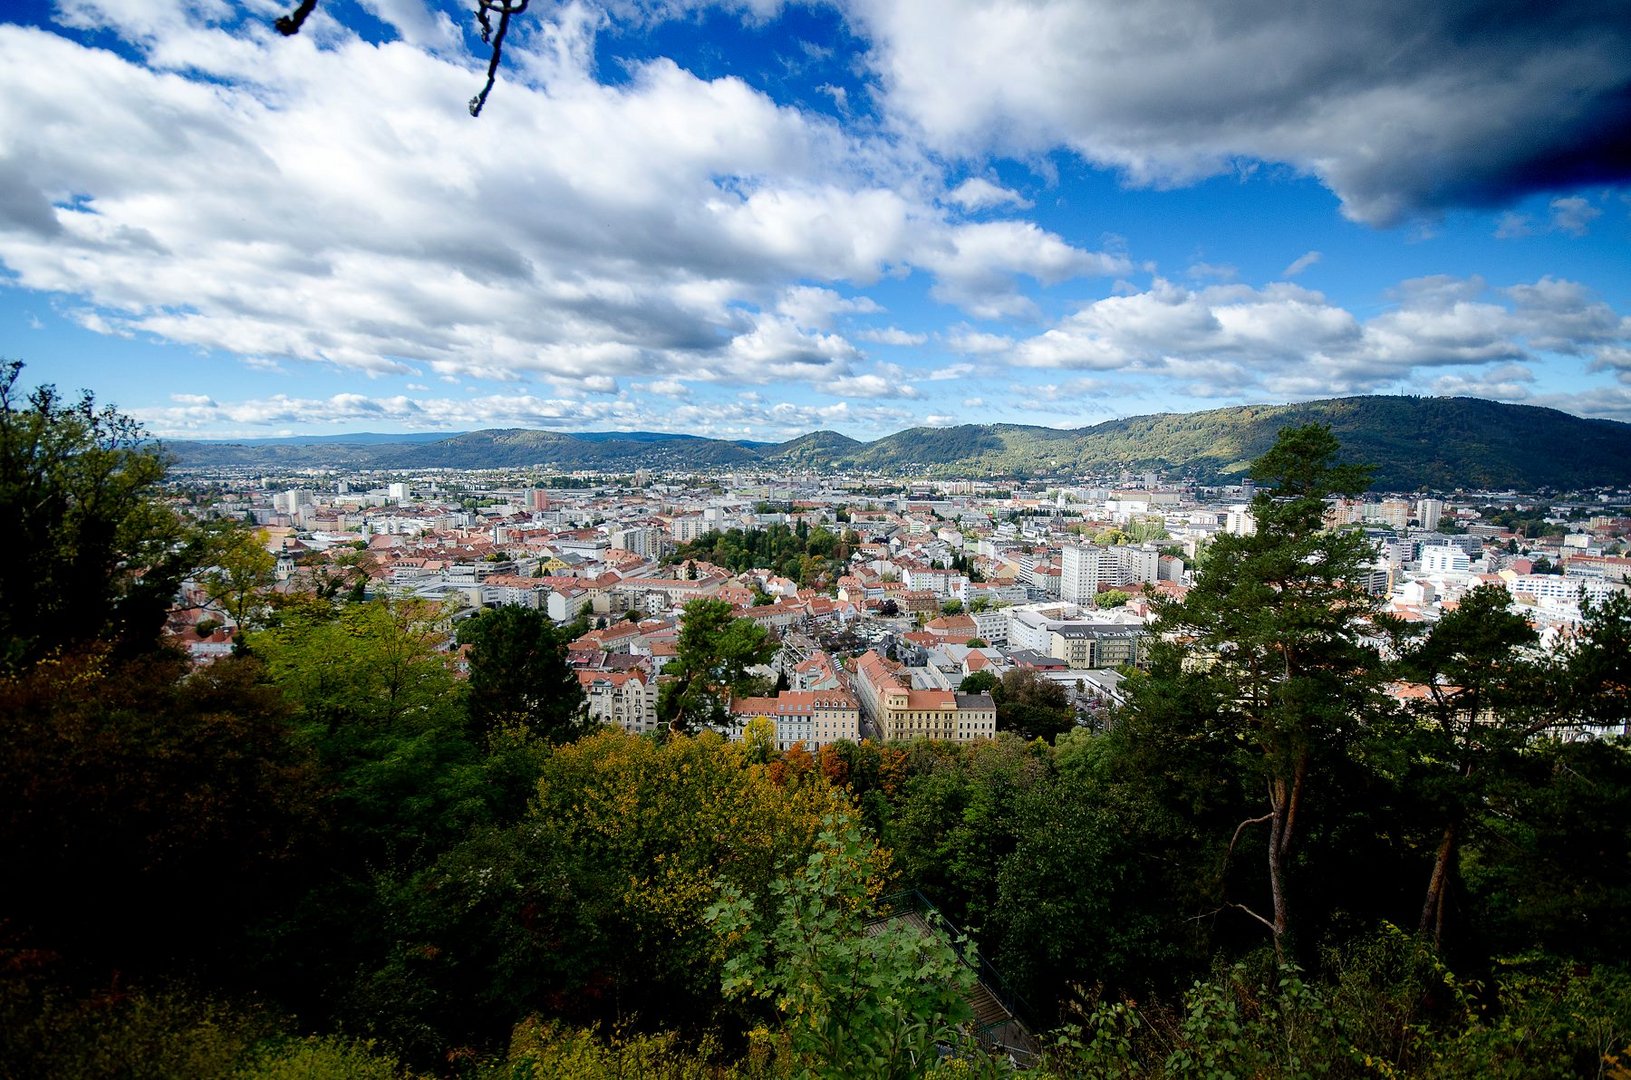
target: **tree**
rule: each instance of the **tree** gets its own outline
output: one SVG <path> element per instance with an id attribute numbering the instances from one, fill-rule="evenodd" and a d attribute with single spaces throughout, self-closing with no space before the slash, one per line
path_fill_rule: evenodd
<path id="1" fill-rule="evenodd" d="M 1610 595 L 1602 601 L 1594 601 L 1583 594 L 1581 600 L 1582 624 L 1564 648 L 1565 713 L 1577 723 L 1602 728 L 1619 725 L 1624 735 L 1631 736 L 1631 593 L 1621 591 Z"/>
<path id="2" fill-rule="evenodd" d="M 1110 589 L 1098 594 L 1096 598 L 1096 606 L 1101 609 L 1110 609 L 1125 606 L 1131 599 L 1130 594 L 1122 590 Z"/>
<path id="3" fill-rule="evenodd" d="M 1152 678 L 1134 681 L 1130 707 L 1160 712 L 1180 682 L 1208 683 L 1206 697 L 1216 702 L 1216 721 L 1232 732 L 1237 744 L 1255 748 L 1257 778 L 1265 797 L 1264 812 L 1238 824 L 1230 852 L 1249 828 L 1266 824 L 1269 916 L 1235 900 L 1227 902 L 1271 930 L 1277 954 L 1286 957 L 1292 930 L 1291 869 L 1294 842 L 1307 823 L 1299 820 L 1317 754 L 1337 749 L 1367 711 L 1380 678 L 1379 652 L 1369 636 L 1375 623 L 1374 601 L 1361 584 L 1361 572 L 1375 552 L 1357 530 L 1332 531 L 1322 527 L 1327 495 L 1356 496 L 1368 486 L 1369 470 L 1337 462 L 1339 443 L 1326 426 L 1315 424 L 1280 430 L 1273 447 L 1251 465 L 1250 475 L 1263 487 L 1253 500 L 1254 534 L 1218 536 L 1194 586 L 1184 600 L 1160 605 L 1160 627 L 1176 646 L 1152 649 Z"/>
<path id="4" fill-rule="evenodd" d="M 676 656 L 664 672 L 674 678 L 661 684 L 657 708 L 658 719 L 674 730 L 696 730 L 701 727 L 722 725 L 727 718 L 726 707 L 731 695 L 741 695 L 756 687 L 747 669 L 768 663 L 777 648 L 763 627 L 748 619 L 735 618 L 731 606 L 723 601 L 699 597 L 685 605 L 681 631 L 676 642 Z"/>
<path id="5" fill-rule="evenodd" d="M 980 670 L 971 673 L 963 678 L 958 687 L 960 693 L 975 693 L 990 692 L 996 689 L 1000 684 L 1000 680 L 991 670 Z"/>
<path id="6" fill-rule="evenodd" d="M 964 605 L 960 599 L 953 598 L 945 601 L 941 604 L 941 612 L 947 616 L 962 614 L 964 609 Z"/>
<path id="7" fill-rule="evenodd" d="M 1498 781 L 1504 760 L 1552 722 L 1538 713 L 1542 698 L 1539 666 L 1526 655 L 1538 636 L 1525 617 L 1512 611 L 1510 593 L 1501 585 L 1483 585 L 1470 592 L 1400 659 L 1401 672 L 1426 690 L 1412 728 L 1394 744 L 1408 753 L 1410 787 L 1428 801 L 1440 820 L 1436 851 L 1420 917 L 1419 933 L 1431 933 L 1436 945 L 1443 943 L 1451 884 L 1457 879 L 1461 848 L 1472 819 L 1486 792 Z"/>
<path id="8" fill-rule="evenodd" d="M 483 739 L 502 728 L 519 728 L 531 735 L 556 743 L 570 741 L 588 730 L 583 689 L 566 659 L 566 642 L 543 611 L 515 605 L 494 606 L 460 624 L 457 643 L 470 646 L 467 704 L 472 731 Z"/>
<path id="9" fill-rule="evenodd" d="M 268 908 L 287 881 L 287 868 L 316 830 L 321 783 L 311 751 L 291 730 L 289 711 L 251 658 L 227 658 L 189 676 L 181 656 L 160 654 L 122 660 L 92 649 L 0 680 L 0 774 L 11 779 L 0 787 L 0 922 L 28 948 L 53 948 L 79 962 L 153 973 L 177 964 L 231 970 L 231 945 L 241 945 L 246 924 Z"/>
<path id="10" fill-rule="evenodd" d="M 473 831 L 402 890 L 390 921 L 402 938 L 378 980 L 395 1027 L 442 1030 L 462 1039 L 504 1040 L 512 1025 L 531 1013 L 611 1024 L 637 1014 L 643 1024 L 693 1025 L 719 1019 L 722 958 L 703 914 L 727 885 L 760 903 L 786 865 L 803 863 L 837 797 L 818 774 L 799 786 L 778 786 L 765 766 L 747 763 L 748 748 L 710 734 L 657 741 L 607 729 L 555 749 L 544 762 L 526 818 L 509 827 Z"/>
<path id="11" fill-rule="evenodd" d="M 56 652 L 100 638 L 126 654 L 153 647 L 165 615 L 185 575 L 198 564 L 198 538 L 159 497 L 166 464 L 135 421 L 108 407 L 98 410 L 89 392 L 70 405 L 48 384 L 22 396 L 18 383 L 22 362 L 0 363 L 0 516 L 7 524 L 11 541 L 6 559 L 0 560 L 0 669 L 17 670 Z"/>
<path id="12" fill-rule="evenodd" d="M 730 952 L 722 985 L 727 996 L 770 1001 L 782 1016 L 795 1059 L 807 1075 L 827 1077 L 904 1077 L 925 1075 L 936 1058 L 935 1045 L 959 1042 L 959 1027 L 974 1016 L 968 1002 L 976 979 L 943 936 L 900 922 L 869 929 L 882 861 L 879 851 L 847 814 L 827 816 L 813 852 L 794 873 L 771 884 L 772 910 L 763 913 L 737 888 L 727 885 L 705 915 Z"/>
<path id="13" fill-rule="evenodd" d="M 1005 672 L 993 693 L 997 707 L 997 722 L 1000 730 L 1013 732 L 1028 740 L 1041 738 L 1051 742 L 1060 734 L 1071 729 L 1075 721 L 1068 694 L 1062 685 L 1030 668 L 1016 668 Z"/>
<path id="14" fill-rule="evenodd" d="M 275 581 L 276 559 L 267 548 L 264 532 L 243 528 L 234 523 L 221 523 L 205 531 L 205 557 L 209 563 L 199 579 L 207 597 L 231 618 L 233 625 L 240 634 L 251 628 L 268 590 Z"/>

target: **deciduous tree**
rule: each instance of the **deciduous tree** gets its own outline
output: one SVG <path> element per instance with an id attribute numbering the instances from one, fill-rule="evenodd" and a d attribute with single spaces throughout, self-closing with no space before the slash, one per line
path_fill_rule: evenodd
<path id="1" fill-rule="evenodd" d="M 734 617 L 732 607 L 724 601 L 702 598 L 685 605 L 682 628 L 676 643 L 676 657 L 664 671 L 673 678 L 661 685 L 657 709 L 658 718 L 672 729 L 692 731 L 725 723 L 729 698 L 756 688 L 748 669 L 768 663 L 777 648 L 764 629 L 751 620 Z"/>
<path id="2" fill-rule="evenodd" d="M 160 498 L 166 463 L 136 422 L 108 406 L 98 410 L 89 392 L 68 403 L 49 384 L 24 394 L 19 382 L 23 364 L 13 360 L 0 365 L 0 518 L 6 522 L 10 541 L 6 558 L 0 561 L 0 666 L 15 670 L 62 649 L 100 639 L 124 654 L 151 648 L 183 577 L 199 563 L 198 539 Z"/>

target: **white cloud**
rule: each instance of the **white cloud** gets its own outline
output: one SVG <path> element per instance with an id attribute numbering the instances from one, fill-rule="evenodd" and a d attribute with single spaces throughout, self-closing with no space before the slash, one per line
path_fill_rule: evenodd
<path id="1" fill-rule="evenodd" d="M 1434 379 L 1430 385 L 1431 393 L 1436 396 L 1470 396 L 1516 402 L 1525 401 L 1533 395 L 1534 373 L 1522 364 L 1506 364 L 1481 372 L 1443 375 Z"/>
<path id="2" fill-rule="evenodd" d="M 664 379 L 646 385 L 642 388 L 651 393 L 672 398 L 690 398 L 691 390 L 683 381 L 676 379 Z"/>
<path id="3" fill-rule="evenodd" d="M 847 134 L 830 118 L 782 106 L 737 78 L 702 79 L 662 58 L 636 65 L 614 86 L 593 78 L 595 9 L 570 4 L 536 16 L 506 54 L 504 85 L 476 124 L 462 108 L 478 78 L 462 45 L 439 54 L 440 16 L 417 0 L 370 0 L 405 40 L 375 45 L 358 39 L 320 11 L 301 36 L 282 40 L 259 21 L 229 26 L 224 2 L 72 0 L 63 17 L 125 36 L 147 64 L 38 29 L 0 24 L 0 266 L 18 286 L 73 298 L 78 323 L 101 334 L 142 335 L 273 364 L 304 361 L 377 375 L 550 383 L 602 394 L 619 379 L 798 379 L 818 388 L 855 376 L 856 348 L 832 329 L 843 318 L 882 310 L 856 288 L 921 269 L 943 299 L 977 314 L 1028 311 L 1013 281 L 1123 272 L 1125 256 L 1084 251 L 1026 222 L 960 223 L 934 200 L 944 191 L 938 167 L 888 134 Z"/>
<path id="4" fill-rule="evenodd" d="M 1481 279 L 1438 276 L 1405 281 L 1392 292 L 1393 307 L 1363 321 L 1318 293 L 1282 282 L 1257 289 L 1237 284 L 1188 289 L 1159 279 L 1145 292 L 1107 297 L 1085 305 L 1050 330 L 1015 344 L 1005 358 L 1022 367 L 1154 373 L 1198 397 L 1231 397 L 1253 392 L 1298 399 L 1394 389 L 1432 369 L 1498 366 L 1489 371 L 1446 375 L 1447 385 L 1511 387 L 1521 382 L 1519 365 L 1542 353 L 1591 356 L 1599 369 L 1616 369 L 1617 349 L 1631 347 L 1631 322 L 1578 283 L 1549 278 L 1492 291 Z"/>
<path id="5" fill-rule="evenodd" d="M 1023 209 L 1029 208 L 1034 204 L 1017 192 L 979 177 L 972 177 L 965 180 L 947 194 L 947 200 L 967 211 L 977 211 L 1007 206 Z"/>
<path id="6" fill-rule="evenodd" d="M 1525 215 L 1512 211 L 1506 211 L 1499 216 L 1494 234 L 1497 239 L 1514 239 L 1528 236 L 1533 233 L 1533 228 L 1529 218 Z"/>
<path id="7" fill-rule="evenodd" d="M 1323 256 L 1320 251 L 1310 250 L 1297 258 L 1282 271 L 1282 277 L 1288 279 L 1296 277 L 1320 262 Z"/>
<path id="8" fill-rule="evenodd" d="M 1550 224 L 1554 230 L 1577 236 L 1585 236 L 1592 221 L 1601 215 L 1602 211 L 1583 197 L 1574 196 L 1553 199 L 1549 204 L 1552 215 Z"/>
<path id="9" fill-rule="evenodd" d="M 846 397 L 874 398 L 897 397 L 916 398 L 919 392 L 911 385 L 898 382 L 883 375 L 865 374 L 834 379 L 822 388 L 835 396 Z"/>
<path id="10" fill-rule="evenodd" d="M 1195 262 L 1189 266 L 1186 272 L 1186 276 L 1196 280 L 1209 279 L 1223 281 L 1229 281 L 1235 279 L 1238 275 L 1238 269 L 1231 265 L 1202 262 Z"/>
<path id="11" fill-rule="evenodd" d="M 800 285 L 786 289 L 776 304 L 776 311 L 791 318 L 799 326 L 814 329 L 826 329 L 831 326 L 835 317 L 841 314 L 873 314 L 883 311 L 875 302 L 866 296 L 847 298 L 830 289 Z"/>
<path id="12" fill-rule="evenodd" d="M 920 249 L 912 261 L 931 270 L 937 278 L 929 293 L 935 299 L 956 305 L 976 318 L 997 318 L 1033 314 L 1034 304 L 1015 289 L 1015 275 L 1024 274 L 1046 285 L 1081 276 L 1113 276 L 1131 271 L 1131 264 L 1124 255 L 1082 250 L 1029 222 L 999 221 L 963 225 L 944 230 L 934 241 Z"/>
<path id="13" fill-rule="evenodd" d="M 890 327 L 862 330 L 856 335 L 862 339 L 876 343 L 900 347 L 917 346 L 924 344 L 928 339 L 926 334 L 908 332 L 897 327 Z"/>
<path id="14" fill-rule="evenodd" d="M 1004 353 L 1014 346 L 1014 340 L 1006 336 L 976 330 L 966 327 L 960 327 L 954 329 L 945 336 L 945 343 L 950 350 L 961 355 L 987 357 Z"/>
<path id="15" fill-rule="evenodd" d="M 970 363 L 957 363 L 930 371 L 927 378 L 932 381 L 944 381 L 960 379 L 972 374 L 977 370 L 977 365 Z"/>

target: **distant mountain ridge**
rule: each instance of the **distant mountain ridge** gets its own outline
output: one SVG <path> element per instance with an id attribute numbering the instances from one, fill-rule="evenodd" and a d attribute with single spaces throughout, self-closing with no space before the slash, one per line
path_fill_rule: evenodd
<path id="1" fill-rule="evenodd" d="M 529 429 L 494 429 L 447 436 L 343 437 L 254 443 L 172 442 L 165 444 L 181 466 L 331 467 L 394 470 L 437 468 L 539 468 L 617 471 L 768 467 L 822 471 L 849 470 L 917 475 L 1023 479 L 1154 471 L 1214 482 L 1240 477 L 1247 463 L 1268 448 L 1282 427 L 1314 422 L 1327 423 L 1343 444 L 1346 459 L 1375 465 L 1375 487 L 1392 490 L 1475 488 L 1532 490 L 1631 484 L 1631 424 L 1577 417 L 1557 410 L 1470 398 L 1367 396 L 1129 417 L 1074 430 L 1010 424 L 917 427 L 867 443 L 830 431 L 816 431 L 782 443 L 716 440 L 692 435 L 651 432 L 594 432 L 577 434 Z"/>

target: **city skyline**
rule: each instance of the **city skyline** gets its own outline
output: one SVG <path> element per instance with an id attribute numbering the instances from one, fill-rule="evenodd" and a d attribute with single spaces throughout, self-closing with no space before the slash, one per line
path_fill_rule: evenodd
<path id="1" fill-rule="evenodd" d="M 914 425 L 1005 421 L 1074 428 L 1121 416 L 1375 393 L 1476 396 L 1631 421 L 1631 203 L 1624 96 L 1631 85 L 1631 16 L 1584 4 L 1521 14 L 1477 4 L 1335 12 L 1171 2 L 1143 5 L 848 2 L 834 5 L 578 3 L 538 6 L 516 21 L 496 88 L 479 120 L 465 112 L 487 63 L 462 8 L 404 0 L 322 4 L 299 37 L 279 37 L 270 4 L 27 0 L 0 24 L 0 352 L 28 363 L 23 382 L 90 389 L 167 438 L 206 438 L 533 427 L 570 431 L 651 430 L 770 441 L 822 428 L 869 440 Z"/>

